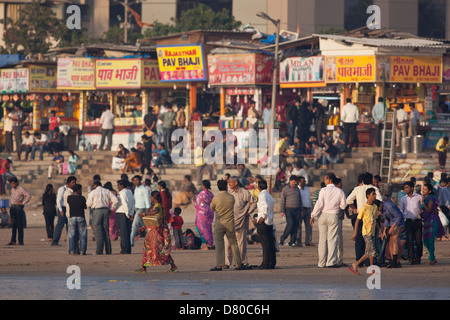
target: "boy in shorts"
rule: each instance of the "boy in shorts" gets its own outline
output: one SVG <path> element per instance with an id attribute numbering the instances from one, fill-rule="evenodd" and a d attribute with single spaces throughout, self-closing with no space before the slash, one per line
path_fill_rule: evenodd
<path id="1" fill-rule="evenodd" d="M 352 239 L 354 241 L 356 240 L 358 227 L 359 223 L 363 223 L 362 233 L 365 243 L 365 253 L 357 262 L 352 264 L 352 268 L 347 268 L 355 274 L 359 274 L 358 271 L 358 266 L 362 263 L 369 257 L 371 267 L 374 263 L 374 257 L 376 256 L 375 243 L 375 232 L 377 227 L 381 235 L 381 229 L 379 224 L 377 220 L 380 215 L 378 208 L 374 203 L 376 199 L 376 192 L 374 188 L 370 188 L 366 190 L 366 195 L 367 201 L 361 209 L 358 214 L 354 229 L 355 230 Z"/>

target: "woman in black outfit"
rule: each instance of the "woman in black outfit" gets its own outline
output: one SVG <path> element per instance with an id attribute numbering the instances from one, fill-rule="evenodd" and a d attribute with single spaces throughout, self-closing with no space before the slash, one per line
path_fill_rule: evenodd
<path id="1" fill-rule="evenodd" d="M 43 213 L 45 219 L 46 229 L 48 240 L 50 242 L 52 241 L 54 229 L 54 220 L 57 212 L 56 209 L 56 195 L 53 188 L 53 184 L 47 184 L 45 192 L 42 197 Z"/>

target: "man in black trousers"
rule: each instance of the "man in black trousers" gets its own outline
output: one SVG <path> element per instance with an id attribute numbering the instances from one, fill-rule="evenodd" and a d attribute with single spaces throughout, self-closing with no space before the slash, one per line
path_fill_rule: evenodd
<path id="1" fill-rule="evenodd" d="M 255 214 L 254 221 L 262 245 L 263 253 L 263 260 L 260 269 L 274 269 L 276 264 L 276 255 L 275 240 L 273 230 L 274 199 L 267 190 L 267 182 L 261 179 L 258 183 L 259 192 L 257 205 L 258 213 Z"/>

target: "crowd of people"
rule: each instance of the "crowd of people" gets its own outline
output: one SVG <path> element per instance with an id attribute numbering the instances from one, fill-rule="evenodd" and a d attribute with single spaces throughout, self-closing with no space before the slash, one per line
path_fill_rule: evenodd
<path id="1" fill-rule="evenodd" d="M 312 246 L 313 225 L 317 222 L 319 235 L 318 250 L 318 268 L 336 268 L 344 266 L 342 224 L 346 217 L 350 219 L 354 230 L 351 238 L 355 243 L 354 262 L 347 268 L 356 275 L 361 265 L 377 265 L 392 268 L 401 268 L 401 258 L 406 259 L 410 265 L 421 263 L 424 246 L 429 254 L 427 264 L 436 264 L 435 239 L 447 239 L 445 228 L 449 225 L 441 222 L 440 213 L 450 220 L 450 181 L 444 173 L 435 187 L 432 180 L 426 180 L 418 194 L 414 180 L 404 183 L 402 196 L 397 200 L 392 198 L 394 186 L 380 183 L 382 179 L 369 173 L 361 174 L 355 186 L 347 196 L 342 189 L 342 180 L 330 172 L 326 174 L 320 190 L 311 195 L 309 188 L 309 177 L 303 166 L 328 169 L 327 164 L 341 162 L 341 154 L 358 145 L 356 127 L 359 117 L 357 108 L 348 100 L 343 109 L 343 126 L 337 126 L 335 132 L 322 130 L 324 107 L 318 103 L 311 105 L 299 99 L 287 108 L 287 132 L 278 143 L 274 153 L 280 156 L 280 164 L 273 187 L 261 176 L 253 177 L 249 168 L 242 164 L 236 165 L 238 176 L 226 176 L 217 181 L 218 194 L 211 193 L 211 180 L 215 180 L 213 169 L 202 160 L 197 163 L 197 188 L 193 183 L 190 175 L 186 175 L 180 192 L 173 198 L 165 182 L 159 180 L 151 168 L 170 163 L 171 134 L 174 129 L 188 127 L 182 105 L 175 112 L 171 104 L 165 103 L 157 113 L 150 108 L 144 119 L 144 132 L 139 143 L 129 150 L 120 144 L 112 166 L 122 170 L 122 175 L 115 183 L 109 182 L 103 183 L 98 175 L 94 176 L 85 196 L 81 186 L 74 175 L 79 157 L 71 150 L 67 163 L 62 153 L 62 138 L 59 120 L 53 112 L 50 118 L 50 138 L 43 134 L 25 132 L 23 139 L 16 134 L 18 160 L 25 151 L 25 160 L 33 159 L 38 148 L 42 159 L 45 148 L 54 156 L 47 175 L 50 179 L 55 169 L 58 173 L 69 175 L 62 186 L 56 190 L 52 184 L 48 184 L 41 199 L 48 241 L 58 247 L 64 228 L 68 236 L 68 253 L 72 255 L 86 255 L 88 243 L 88 225 L 93 230 L 96 255 L 112 254 L 111 241 L 120 239 L 120 254 L 130 254 L 138 237 L 144 237 L 142 261 L 136 272 L 145 273 L 150 266 L 170 265 L 169 272 L 177 272 L 178 268 L 171 254 L 171 250 L 189 248 L 215 250 L 216 264 L 209 270 L 220 271 L 235 266 L 236 270 L 255 269 L 274 269 L 276 265 L 276 253 L 283 244 L 292 247 Z M 21 186 L 16 177 L 7 177 L 12 158 L 1 162 L 2 193 L 7 180 L 11 186 L 10 218 L 6 222 L 12 229 L 10 245 L 23 245 L 26 222 L 24 207 L 31 199 L 30 193 Z M 100 120 L 102 136 L 99 150 L 111 150 L 114 127 L 114 114 L 106 107 Z M 262 263 L 256 266 L 249 263 L 247 246 L 250 240 L 261 244 L 263 252 Z M 192 203 L 196 211 L 195 226 L 197 235 L 191 230 L 183 231 L 183 209 Z M 272 194 L 280 191 L 279 213 L 287 221 L 284 229 L 277 238 L 274 222 L 275 202 Z M 265 128 L 268 106 L 260 116 L 253 104 L 248 113 L 254 118 L 264 117 Z M 446 153 L 448 138 L 438 142 L 439 152 Z M 381 128 L 383 119 L 379 119 L 376 106 L 373 115 L 377 128 Z M 403 130 L 404 125 L 408 120 L 398 117 L 397 130 Z M 19 110 L 15 110 L 9 120 L 20 121 Z M 210 180 L 203 180 L 204 170 L 209 171 Z M 289 164 L 288 157 L 297 158 L 294 164 Z M 7 213 L 2 209 L 2 225 Z M 197 154 L 203 154 L 204 144 Z M 130 182 L 127 174 L 133 175 Z M 413 135 L 417 129 L 411 128 Z"/>
<path id="2" fill-rule="evenodd" d="M 178 268 L 171 254 L 172 250 L 191 248 L 216 251 L 216 264 L 210 271 L 221 271 L 234 265 L 237 270 L 256 269 L 274 269 L 276 265 L 276 253 L 282 245 L 294 247 L 315 246 L 312 241 L 313 225 L 318 224 L 318 268 L 335 268 L 346 266 L 352 273 L 359 274 L 359 267 L 375 265 L 391 268 L 402 267 L 401 260 L 406 259 L 410 265 L 421 264 L 424 246 L 428 253 L 427 265 L 436 265 L 435 240 L 448 240 L 446 230 L 450 216 L 450 179 L 443 173 L 441 179 L 433 185 L 433 180 L 426 179 L 419 189 L 412 180 L 405 182 L 397 200 L 393 198 L 393 185 L 382 184 L 380 178 L 369 173 L 362 173 L 358 178 L 358 183 L 346 196 L 342 188 L 342 180 L 330 172 L 326 174 L 321 189 L 311 195 L 304 175 L 291 174 L 280 194 L 279 212 L 286 220 L 286 225 L 277 238 L 274 221 L 275 203 L 266 180 L 257 175 L 249 187 L 242 184 L 239 177 L 228 175 L 217 181 L 218 193 L 212 194 L 210 180 L 202 180 L 201 190 L 197 190 L 190 180 L 190 176 L 185 176 L 185 185 L 179 194 L 173 198 L 164 181 L 145 179 L 136 174 L 129 182 L 127 174 L 122 174 L 114 188 L 111 182 L 102 183 L 100 176 L 95 175 L 85 197 L 76 176 L 68 176 L 64 185 L 56 190 L 50 183 L 41 197 L 48 241 L 58 247 L 64 228 L 67 232 L 69 255 L 85 255 L 87 251 L 89 225 L 93 231 L 96 255 L 112 254 L 111 241 L 120 240 L 120 254 L 130 254 L 138 237 L 144 237 L 142 261 L 136 272 L 145 273 L 150 266 L 170 265 L 169 272 L 177 272 Z M 10 245 L 24 245 L 24 229 L 26 222 L 24 207 L 31 199 L 30 193 L 20 186 L 16 178 L 10 178 L 9 182 L 11 186 L 10 222 L 12 230 Z M 343 260 L 344 241 L 342 227 L 344 218 L 350 219 L 354 230 L 351 239 L 355 243 L 354 262 L 347 266 Z M 195 225 L 197 233 L 183 231 L 182 211 L 192 202 L 196 212 Z M 263 255 L 261 265 L 250 265 L 247 247 L 251 240 L 261 244 Z M 447 223 L 443 223 L 440 212 L 447 218 Z M 200 245 L 194 243 L 197 236 Z"/>

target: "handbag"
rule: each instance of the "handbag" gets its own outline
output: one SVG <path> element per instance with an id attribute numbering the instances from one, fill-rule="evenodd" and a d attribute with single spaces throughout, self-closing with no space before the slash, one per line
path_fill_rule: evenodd
<path id="1" fill-rule="evenodd" d="M 310 133 L 311 132 L 315 132 L 316 130 L 315 120 L 313 118 L 313 120 L 309 128 Z"/>
<path id="2" fill-rule="evenodd" d="M 159 214 L 155 214 L 157 215 L 146 216 L 142 217 L 142 219 L 144 223 L 145 226 L 159 227 L 161 224 L 161 215 Z"/>
<path id="3" fill-rule="evenodd" d="M 160 220 L 160 218 L 156 216 L 146 216 L 142 218 L 143 221 L 145 226 L 152 226 L 159 227 L 161 223 Z"/>
<path id="4" fill-rule="evenodd" d="M 444 228 L 449 225 L 449 221 L 445 215 L 439 207 L 438 214 L 439 212 L 439 217 Z"/>

